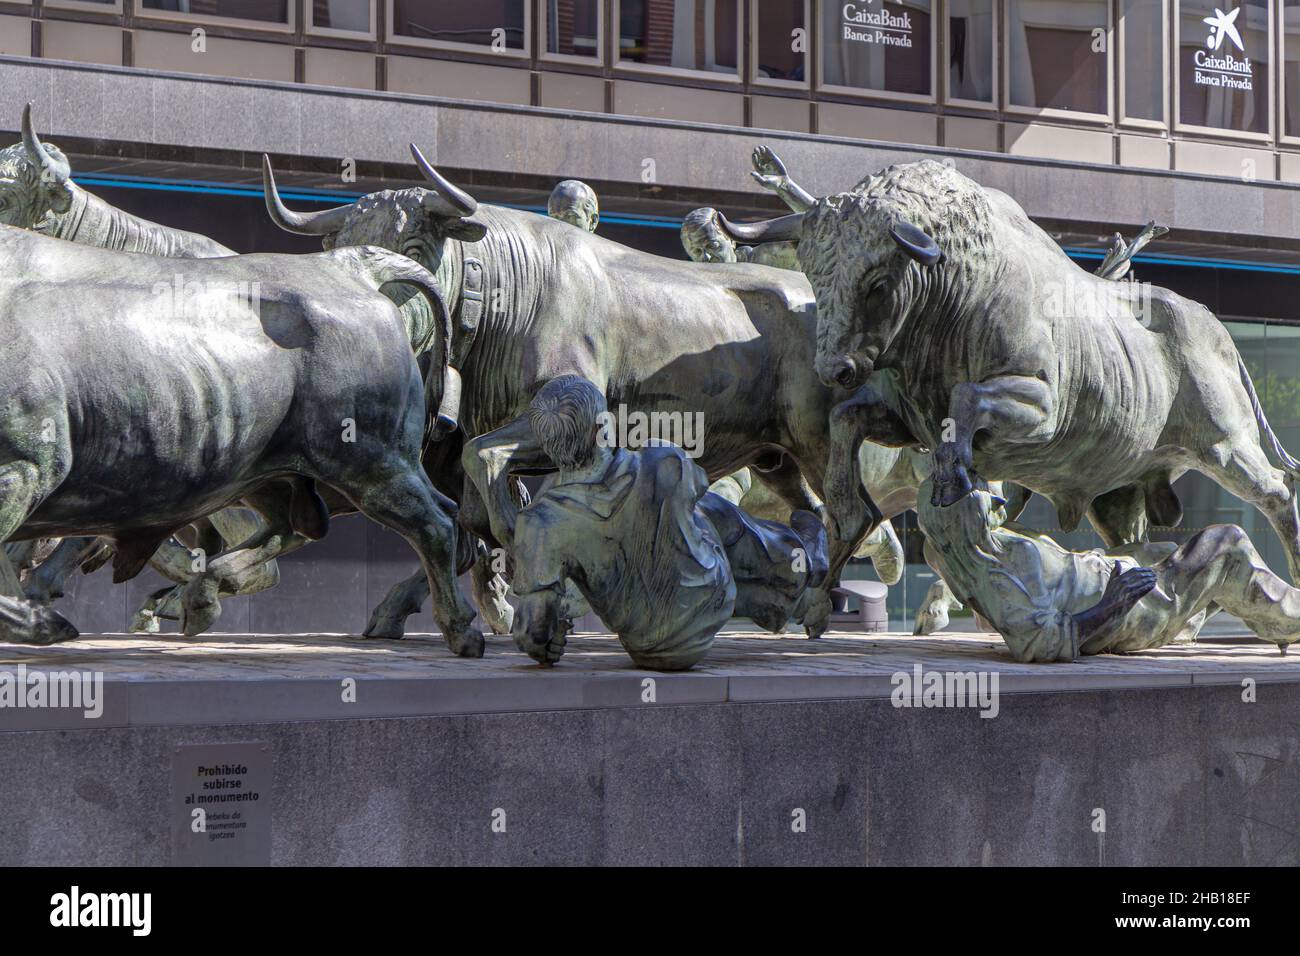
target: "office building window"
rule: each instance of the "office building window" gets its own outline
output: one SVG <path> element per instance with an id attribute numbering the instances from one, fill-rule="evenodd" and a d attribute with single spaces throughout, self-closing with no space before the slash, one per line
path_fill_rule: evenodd
<path id="1" fill-rule="evenodd" d="M 201 18 L 225 18 L 284 25 L 289 23 L 289 0 L 142 0 L 141 7 L 146 14 L 151 11 L 183 14 Z"/>
<path id="2" fill-rule="evenodd" d="M 1035 110 L 1046 109 L 1095 114 L 1109 114 L 1109 0 L 1016 0 L 1007 5 L 1006 48 L 1009 102 L 1011 106 Z"/>
<path id="3" fill-rule="evenodd" d="M 1283 56 L 1282 81 L 1285 96 L 1283 106 L 1284 136 L 1300 137 L 1300 0 L 1285 0 L 1282 11 L 1282 44 Z"/>
<path id="4" fill-rule="evenodd" d="M 545 49 L 548 54 L 570 57 L 582 57 L 596 60 L 601 57 L 600 38 L 601 0 L 546 0 L 544 7 L 543 33 L 545 40 Z"/>
<path id="5" fill-rule="evenodd" d="M 807 4 L 798 0 L 759 0 L 755 5 L 754 75 L 756 80 L 804 84 L 806 80 L 806 67 L 809 47 L 808 26 L 806 18 Z"/>
<path id="6" fill-rule="evenodd" d="M 1177 73 L 1179 88 L 1179 119 L 1182 124 L 1241 132 L 1265 133 L 1269 132 L 1269 60 L 1271 4 L 1266 0 L 1182 0 L 1178 5 L 1178 28 Z"/>
<path id="7" fill-rule="evenodd" d="M 877 3 L 872 0 L 845 3 L 827 2 L 821 5 L 822 84 L 859 90 L 924 97 L 932 95 L 932 41 L 930 0 L 905 0 Z"/>
<path id="8" fill-rule="evenodd" d="M 950 0 L 948 7 L 947 95 L 949 99 L 963 100 L 992 104 L 995 96 L 994 51 L 995 9 L 994 0 Z"/>
<path id="9" fill-rule="evenodd" d="M 1157 121 L 1164 121 L 1165 75 L 1165 47 L 1164 0 L 1122 0 L 1119 11 L 1122 54 L 1124 99 L 1123 106 L 1124 118 Z"/>
<path id="10" fill-rule="evenodd" d="M 394 38 L 415 40 L 436 45 L 454 45 L 520 53 L 526 51 L 527 31 L 526 0 L 475 0 L 463 3 L 443 0 L 392 0 L 390 31 Z"/>
<path id="11" fill-rule="evenodd" d="M 307 6 L 310 17 L 310 25 L 317 29 L 366 34 L 370 34 L 374 32 L 373 13 L 374 0 L 308 0 Z"/>
<path id="12" fill-rule="evenodd" d="M 621 0 L 618 4 L 619 28 L 619 58 L 621 62 L 676 69 L 710 72 L 734 76 L 738 73 L 739 55 L 739 0 Z"/>

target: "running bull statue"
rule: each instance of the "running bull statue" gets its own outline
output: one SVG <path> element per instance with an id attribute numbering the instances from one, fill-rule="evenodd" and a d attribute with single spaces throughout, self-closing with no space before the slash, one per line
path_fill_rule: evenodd
<path id="1" fill-rule="evenodd" d="M 887 444 L 921 444 L 935 450 L 934 503 L 949 506 L 973 490 L 975 473 L 988 480 L 1012 479 L 1053 501 L 1063 529 L 1072 529 L 1087 512 L 1108 546 L 1139 539 L 1147 513 L 1160 524 L 1177 525 L 1182 511 L 1170 483 L 1189 468 L 1201 471 L 1266 514 L 1286 548 L 1293 580 L 1300 580 L 1300 531 L 1294 485 L 1300 464 L 1283 449 L 1263 413 L 1248 373 L 1225 327 L 1208 309 L 1164 289 L 1114 282 L 1082 271 L 1006 194 L 979 185 L 945 164 L 926 161 L 889 167 L 842 194 L 820 199 L 808 212 L 743 226 L 744 241 L 798 240 L 798 256 L 819 301 L 817 371 L 823 382 L 856 389 L 872 375 L 871 395 L 839 413 Z M 855 482 L 843 480 L 840 494 L 855 493 Z"/>
<path id="2" fill-rule="evenodd" d="M 453 651 L 480 656 L 484 642 L 452 578 L 455 548 L 454 505 L 435 490 L 420 465 L 430 398 L 415 353 L 445 361 L 450 338 L 449 316 L 433 276 L 406 257 L 381 249 L 352 248 L 308 256 L 260 255 L 196 261 L 187 265 L 187 279 L 202 291 L 197 302 L 167 302 L 170 268 L 154 257 L 78 247 L 8 226 L 0 226 L 0 319 L 7 331 L 0 366 L 6 399 L 0 411 L 0 542 L 50 536 L 104 535 L 114 543 L 114 580 L 129 579 L 177 529 L 240 499 L 268 519 L 263 534 L 208 564 L 219 573 L 269 558 L 284 537 L 320 538 L 329 523 L 325 504 L 314 490 L 319 480 L 371 518 L 403 535 L 417 552 L 436 596 L 439 623 Z M 13 594 L 9 572 L 0 623 L 7 639 L 40 643 L 76 634 L 52 609 L 27 605 Z M 381 288 L 396 282 L 419 291 L 437 322 L 413 326 Z M 293 491 L 287 507 L 257 507 L 264 491 L 288 483 Z"/>
<path id="3" fill-rule="evenodd" d="M 205 236 L 152 222 L 117 208 L 74 183 L 68 158 L 55 146 L 41 142 L 34 129 L 29 103 L 22 114 L 20 143 L 0 151 L 0 222 L 83 245 L 183 259 L 235 256 L 236 252 Z M 180 585 L 193 579 L 191 546 L 213 555 L 250 537 L 260 529 L 254 515 L 243 509 L 223 509 L 181 533 L 186 547 L 166 541 L 150 562 L 161 574 Z M 9 545 L 10 554 L 31 566 L 24 582 L 25 595 L 44 604 L 63 594 L 66 578 L 80 565 L 90 570 L 110 554 L 101 541 L 91 538 L 63 539 L 53 551 L 34 548 L 36 542 L 26 542 L 25 554 L 17 552 L 23 545 Z M 272 560 L 227 580 L 232 594 L 252 594 L 278 583 L 278 568 Z M 150 596 L 136 617 L 136 629 L 156 630 L 158 605 L 179 606 L 180 587 L 164 589 Z"/>
<path id="4" fill-rule="evenodd" d="M 755 266 L 686 263 L 650 255 L 533 213 L 476 203 L 444 180 L 412 145 L 417 164 L 438 195 L 460 197 L 457 213 L 429 204 L 427 188 L 372 193 L 347 206 L 311 213 L 292 212 L 280 201 L 268 163 L 265 170 L 268 209 L 275 222 L 292 232 L 320 235 L 327 248 L 368 243 L 404 252 L 435 272 L 453 316 L 453 360 L 462 378 L 459 418 L 465 442 L 460 460 L 425 464 L 441 489 L 468 477 L 460 502 L 462 525 L 510 550 L 516 512 L 509 476 L 552 469 L 525 416 L 531 397 L 545 383 L 564 374 L 580 375 L 604 391 L 611 414 L 704 423 L 691 454 L 712 480 L 750 464 L 793 508 L 820 512 L 822 477 L 830 446 L 830 410 L 849 393 L 820 383 L 814 373 L 816 315 L 808 282 L 798 273 Z M 822 633 L 830 607 L 829 590 L 856 545 L 880 518 L 855 498 L 847 514 L 829 514 L 845 541 L 832 546 L 830 572 L 803 623 L 810 634 Z M 395 588 L 373 618 L 367 633 L 400 636 L 403 618 L 420 607 L 424 582 L 417 577 Z"/>

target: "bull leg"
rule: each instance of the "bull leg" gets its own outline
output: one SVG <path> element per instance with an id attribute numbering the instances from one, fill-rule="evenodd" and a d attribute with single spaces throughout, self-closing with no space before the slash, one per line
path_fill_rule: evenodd
<path id="1" fill-rule="evenodd" d="M 312 540 L 294 531 L 286 503 L 287 485 L 274 481 L 244 497 L 245 503 L 263 515 L 264 519 L 251 538 L 229 551 L 207 562 L 207 566 L 185 585 L 181 595 L 181 625 L 186 636 L 197 636 L 211 627 L 221 615 L 221 597 L 236 595 L 251 573 L 276 575 L 267 585 L 278 583 L 278 566 L 274 564 L 274 558 L 294 551 Z"/>
<path id="2" fill-rule="evenodd" d="M 1212 460 L 1203 460 L 1196 465 L 1229 492 L 1251 503 L 1264 514 L 1283 543 L 1292 582 L 1300 584 L 1300 518 L 1293 481 L 1281 470 L 1271 465 L 1264 453 L 1257 445 L 1241 443 L 1231 446 L 1221 455 L 1214 455 Z"/>
<path id="3" fill-rule="evenodd" d="M 927 636 L 948 627 L 950 610 L 958 610 L 963 607 L 939 572 L 931 543 L 928 539 L 924 542 L 923 550 L 926 562 L 939 577 L 930 587 L 919 608 L 915 627 L 913 632 L 914 636 Z"/>
<path id="4" fill-rule="evenodd" d="M 372 471 L 361 486 L 349 487 L 346 483 L 332 482 L 368 517 L 402 535 L 419 555 L 434 599 L 434 613 L 448 646 L 459 656 L 482 657 L 484 650 L 484 637 L 472 624 L 475 614 L 457 586 L 455 575 L 456 527 L 451 515 L 456 505 L 437 492 L 420 467 L 390 460 L 387 469 L 379 471 L 379 480 Z"/>
<path id="5" fill-rule="evenodd" d="M 998 439 L 1022 442 L 1034 442 L 1049 439 L 1055 427 L 1055 398 L 1049 385 L 1041 379 L 1030 376 L 1007 375 L 996 377 L 980 383 L 964 383 L 955 387 L 950 397 L 949 420 L 938 428 L 942 441 L 935 452 L 933 505 L 946 507 L 966 496 L 973 490 L 973 441 L 980 431 L 995 432 Z"/>
<path id="6" fill-rule="evenodd" d="M 50 607 L 32 604 L 24 598 L 19 580 L 7 554 L 0 548 L 0 639 L 22 643 L 43 645 L 73 639 L 78 636 L 75 627 Z M 4 542 L 20 528 L 48 491 L 38 466 L 31 461 L 16 461 L 0 466 L 0 543 Z"/>
<path id="7" fill-rule="evenodd" d="M 1148 527 L 1144 490 L 1141 485 L 1133 484 L 1112 490 L 1094 499 L 1088 513 L 1090 521 L 1107 547 L 1116 547 L 1146 539 Z"/>
<path id="8" fill-rule="evenodd" d="M 39 604 L 49 604 L 65 593 L 65 583 L 71 575 L 100 544 L 100 539 L 93 537 L 63 538 L 51 554 L 29 573 L 24 584 L 24 594 L 27 599 Z"/>
<path id="9" fill-rule="evenodd" d="M 810 427 L 793 429 L 791 453 L 800 472 L 806 477 L 813 492 L 825 500 L 823 515 L 833 534 L 829 543 L 829 568 L 825 579 L 804 604 L 803 625 L 809 638 L 820 637 L 828 625 L 832 604 L 831 591 L 838 586 L 843 569 L 865 539 L 879 528 L 883 515 L 863 487 L 858 451 L 864 439 L 876 435 L 908 443 L 912 441 L 900 419 L 890 410 L 873 383 L 869 382 L 852 398 L 834 409 L 821 429 Z"/>

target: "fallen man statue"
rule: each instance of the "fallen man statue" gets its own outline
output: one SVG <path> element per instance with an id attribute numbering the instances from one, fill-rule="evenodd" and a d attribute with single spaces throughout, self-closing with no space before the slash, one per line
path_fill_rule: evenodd
<path id="1" fill-rule="evenodd" d="M 576 375 L 549 380 L 530 403 L 529 419 L 547 456 L 560 468 L 516 518 L 514 591 L 519 599 L 512 633 L 519 648 L 542 664 L 554 664 L 563 653 L 568 625 L 562 612 L 566 580 L 572 580 L 602 620 L 615 632 L 637 666 L 665 670 L 687 669 L 707 654 L 715 635 L 735 612 L 778 632 L 800 609 L 827 573 L 826 534 L 818 516 L 806 511 L 794 512 L 792 528 L 751 518 L 725 499 L 707 492 L 708 477 L 678 446 L 658 443 L 637 451 L 612 446 L 603 421 L 607 406 L 601 389 Z"/>
<path id="2" fill-rule="evenodd" d="M 929 479 L 922 486 L 917 508 L 919 522 L 943 576 L 957 597 L 986 618 L 1005 640 L 1015 659 L 1025 662 L 1070 661 L 1087 654 L 1133 652 L 1193 638 L 1207 618 L 1222 608 L 1237 616 L 1259 637 L 1277 644 L 1282 653 L 1300 636 L 1300 592 L 1271 571 L 1238 525 L 1212 525 L 1177 547 L 1166 541 L 1084 552 L 1068 551 L 1040 532 L 1004 523 L 1003 500 L 982 481 L 966 496 L 949 507 L 931 503 L 934 486 Z"/>

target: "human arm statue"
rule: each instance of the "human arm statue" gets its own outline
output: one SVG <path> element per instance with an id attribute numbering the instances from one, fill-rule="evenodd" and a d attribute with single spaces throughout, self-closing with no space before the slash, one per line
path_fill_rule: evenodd
<path id="1" fill-rule="evenodd" d="M 1167 227 L 1157 225 L 1151 220 L 1138 234 L 1131 243 L 1127 243 L 1117 232 L 1109 250 L 1095 274 L 1103 279 L 1118 280 L 1124 277 L 1130 269 L 1132 258 L 1151 240 L 1163 236 L 1169 231 Z"/>
<path id="2" fill-rule="evenodd" d="M 1157 582 L 1156 572 L 1148 568 L 1138 567 L 1123 571 L 1119 563 L 1115 562 L 1112 573 L 1101 598 L 1095 605 L 1073 616 L 1078 648 L 1091 640 L 1105 637 L 1114 630 L 1138 601 L 1155 587 Z"/>
<path id="3" fill-rule="evenodd" d="M 773 150 L 766 146 L 759 146 L 754 149 L 751 159 L 754 169 L 751 174 L 760 185 L 778 195 L 793 212 L 803 212 L 815 205 L 816 199 L 788 176 L 785 166 Z"/>

